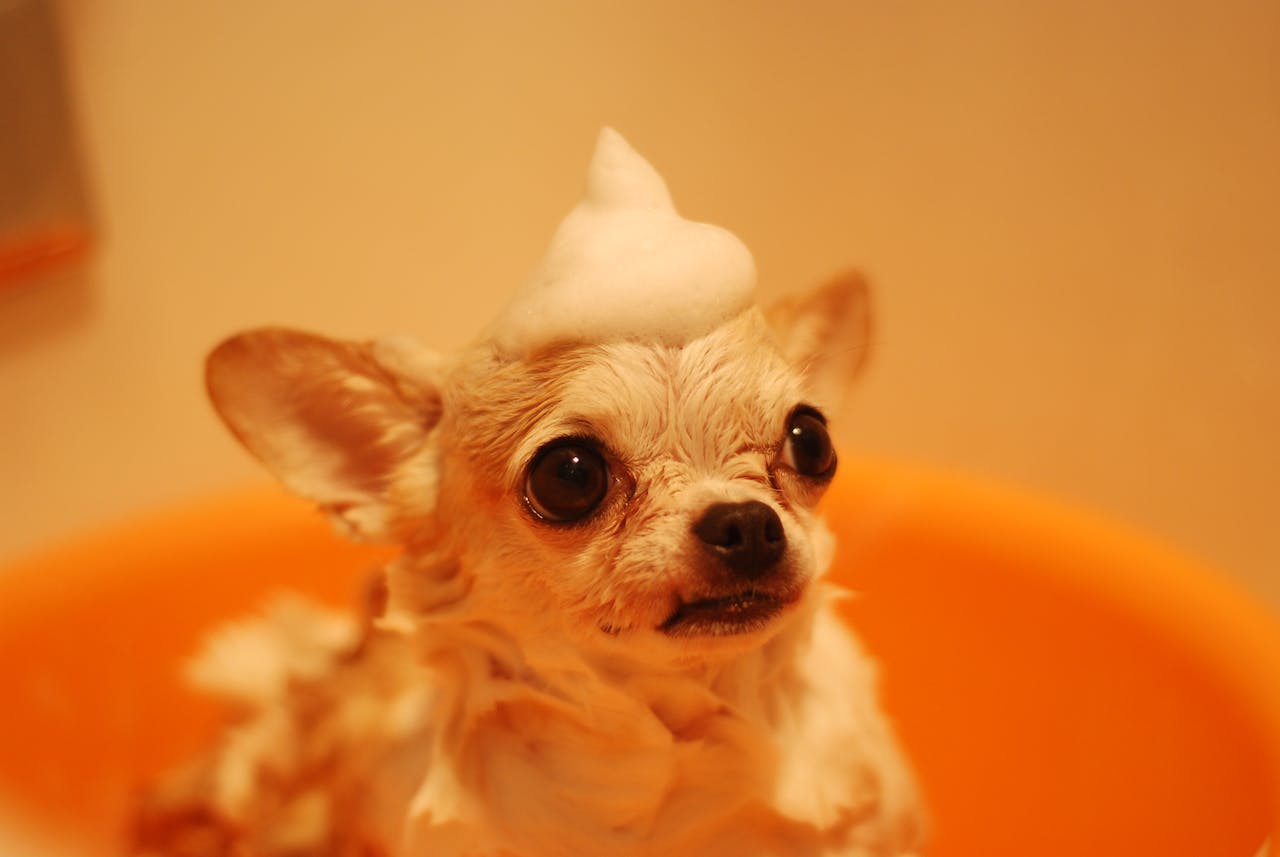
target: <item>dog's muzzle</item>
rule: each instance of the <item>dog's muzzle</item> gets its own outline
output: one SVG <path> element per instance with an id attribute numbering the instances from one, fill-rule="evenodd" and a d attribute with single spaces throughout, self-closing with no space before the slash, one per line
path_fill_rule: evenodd
<path id="1" fill-rule="evenodd" d="M 709 588 L 700 599 L 682 602 L 659 628 L 670 636 L 719 636 L 746 633 L 762 628 L 799 597 L 799 589 L 781 573 L 786 546 L 785 532 L 779 515 L 769 506 L 757 500 L 738 503 L 719 503 L 708 507 L 691 529 L 709 558 Z"/>

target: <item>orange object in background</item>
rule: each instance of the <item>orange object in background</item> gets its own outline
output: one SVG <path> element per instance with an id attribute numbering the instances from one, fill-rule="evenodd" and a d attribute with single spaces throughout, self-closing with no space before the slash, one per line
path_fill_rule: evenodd
<path id="1" fill-rule="evenodd" d="M 825 510 L 841 541 L 834 577 L 859 591 L 846 610 L 883 664 L 887 701 L 917 766 L 934 816 L 933 857 L 1255 855 L 1266 837 L 1280 835 L 1280 628 L 1272 617 L 1200 567 L 1112 527 L 1045 503 L 972 483 L 886 464 L 846 462 Z M 342 543 L 304 503 L 261 489 L 167 511 L 54 551 L 0 575 L 0 669 L 7 691 L 0 731 L 0 795 L 104 841 L 119 829 L 138 784 L 205 745 L 216 725 L 216 710 L 179 687 L 179 666 L 208 627 L 247 610 L 281 587 L 304 590 L 330 602 L 354 603 L 368 572 L 387 552 Z"/>
<path id="2" fill-rule="evenodd" d="M 52 268 L 77 261 L 85 255 L 90 248 L 91 234 L 87 227 L 81 224 L 70 223 L 61 225 L 53 224 L 25 234 L 10 236 L 0 244 L 0 287 L 43 272 Z"/>

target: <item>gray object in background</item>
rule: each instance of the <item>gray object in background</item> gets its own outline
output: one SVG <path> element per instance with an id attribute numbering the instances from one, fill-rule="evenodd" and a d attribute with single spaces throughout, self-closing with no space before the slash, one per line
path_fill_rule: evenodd
<path id="1" fill-rule="evenodd" d="M 56 265 L 78 259 L 89 246 L 91 231 L 85 186 L 80 166 L 54 12 L 47 0 L 0 0 L 0 290 L 32 277 Z"/>

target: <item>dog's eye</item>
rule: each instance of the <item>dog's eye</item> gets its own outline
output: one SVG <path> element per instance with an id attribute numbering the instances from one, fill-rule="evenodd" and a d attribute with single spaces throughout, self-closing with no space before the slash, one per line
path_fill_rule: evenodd
<path id="1" fill-rule="evenodd" d="M 784 463 L 802 476 L 826 479 L 834 475 L 837 458 L 824 418 L 820 412 L 806 406 L 801 406 L 794 411 L 789 420 L 783 451 Z"/>
<path id="2" fill-rule="evenodd" d="M 608 489 L 608 468 L 602 455 L 587 442 L 579 439 L 564 439 L 545 445 L 535 456 L 526 475 L 525 498 L 529 506 L 540 519 L 555 523 L 565 523 L 578 520 L 590 514 L 604 498 Z"/>

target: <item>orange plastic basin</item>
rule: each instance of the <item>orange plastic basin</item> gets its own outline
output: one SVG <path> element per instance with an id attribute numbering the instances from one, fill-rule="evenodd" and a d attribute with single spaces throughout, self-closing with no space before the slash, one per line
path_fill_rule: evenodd
<path id="1" fill-rule="evenodd" d="M 886 700 L 919 771 L 933 814 L 932 856 L 1255 855 L 1268 835 L 1280 841 L 1280 632 L 1272 617 L 1203 569 L 1130 533 L 1037 500 L 901 466 L 848 462 L 825 507 L 841 541 L 835 577 L 860 592 L 846 610 L 884 666 Z M 107 842 L 118 833 L 137 785 L 207 742 L 217 720 L 216 708 L 181 689 L 179 665 L 208 627 L 253 607 L 273 590 L 296 588 L 336 603 L 352 603 L 385 550 L 344 544 L 306 505 L 272 489 L 256 489 L 152 516 L 72 544 L 0 574 L 0 671 L 6 691 L 0 731 L 0 793 L 33 813 Z"/>

